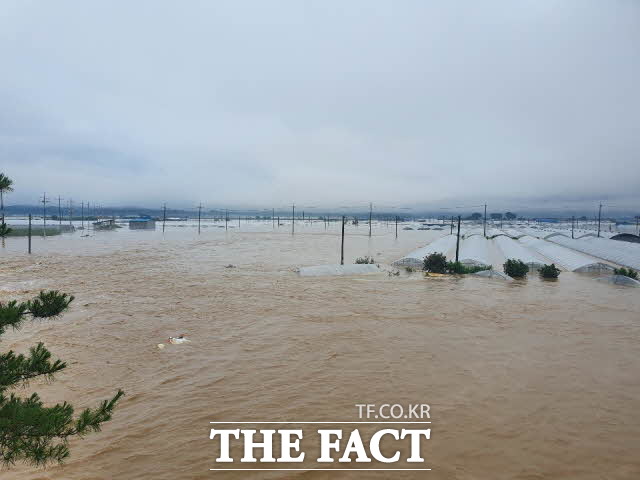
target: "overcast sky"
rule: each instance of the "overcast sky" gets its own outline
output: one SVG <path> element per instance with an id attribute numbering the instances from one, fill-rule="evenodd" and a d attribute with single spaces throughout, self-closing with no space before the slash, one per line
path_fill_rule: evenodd
<path id="1" fill-rule="evenodd" d="M 0 169 L 16 181 L 8 203 L 35 203 L 45 190 L 49 195 L 114 205 L 131 204 L 154 206 L 164 201 L 176 206 L 207 205 L 357 205 L 371 201 L 380 205 L 442 205 L 508 198 L 527 206 L 549 196 L 557 203 L 618 198 L 621 203 L 633 204 L 640 196 L 640 2 L 634 0 L 374 1 L 370 0 L 142 1 L 1 1 L 0 10 Z"/>

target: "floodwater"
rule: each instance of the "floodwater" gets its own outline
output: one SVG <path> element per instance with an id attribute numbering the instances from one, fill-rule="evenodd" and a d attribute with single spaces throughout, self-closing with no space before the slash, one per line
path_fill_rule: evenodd
<path id="1" fill-rule="evenodd" d="M 334 278 L 299 278 L 294 267 L 338 262 L 340 250 L 339 225 L 297 225 L 293 236 L 289 224 L 273 230 L 270 224 L 245 224 L 228 232 L 208 223 L 200 236 L 192 223 L 185 226 L 171 225 L 164 236 L 159 232 L 119 230 L 82 237 L 80 232 L 34 241 L 34 256 L 25 256 L 26 238 L 9 238 L 0 255 L 0 300 L 27 299 L 42 289 L 59 289 L 77 296 L 69 312 L 58 320 L 32 323 L 3 337 L 0 349 L 24 351 L 40 340 L 69 366 L 52 384 L 32 382 L 24 392 L 37 391 L 49 402 L 69 401 L 78 407 L 91 406 L 123 387 L 127 395 L 103 431 L 72 442 L 72 454 L 66 465 L 37 469 L 21 466 L 0 472 L 2 480 L 195 479 L 287 478 L 580 479 L 627 479 L 640 477 L 640 299 L 637 290 L 596 282 L 592 276 L 563 272 L 557 282 L 544 282 L 533 276 L 526 281 L 507 283 L 474 277 L 425 278 L 421 273 Z M 301 464 L 309 471 L 235 472 L 211 471 L 218 453 L 209 435 L 211 421 L 359 421 L 356 404 L 430 404 L 431 439 L 423 442 L 426 472 L 314 472 L 315 462 Z M 386 265 L 443 232 L 401 230 L 396 240 L 393 225 L 378 224 L 370 240 L 367 225 L 348 228 L 345 249 L 346 262 L 367 254 Z M 156 345 L 177 334 L 185 334 L 193 342 L 159 350 Z M 381 464 L 350 464 L 339 467 L 375 468 Z M 374 425 L 361 425 L 363 433 L 371 432 Z"/>

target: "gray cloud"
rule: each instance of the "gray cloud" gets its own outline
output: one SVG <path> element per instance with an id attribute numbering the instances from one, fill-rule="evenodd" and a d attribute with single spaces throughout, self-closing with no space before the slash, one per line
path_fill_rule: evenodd
<path id="1" fill-rule="evenodd" d="M 284 1 L 174 2 L 74 1 L 38 2 L 4 1 L 0 7 L 0 169 L 16 180 L 12 202 L 34 202 L 42 191 L 107 204 L 155 205 L 165 200 L 184 207 L 201 201 L 210 205 L 283 205 L 292 201 L 326 205 L 362 203 L 448 205 L 461 199 L 530 202 L 547 197 L 582 200 L 619 197 L 637 203 L 640 178 L 640 4 L 632 1 L 546 0 L 464 2 L 382 1 Z"/>

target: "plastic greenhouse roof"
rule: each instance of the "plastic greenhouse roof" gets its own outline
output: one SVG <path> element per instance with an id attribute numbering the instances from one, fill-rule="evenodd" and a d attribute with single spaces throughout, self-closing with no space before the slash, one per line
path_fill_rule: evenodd
<path id="1" fill-rule="evenodd" d="M 438 238 L 429 244 L 408 254 L 399 260 L 394 261 L 392 265 L 422 267 L 424 258 L 425 257 L 433 253 L 442 253 L 448 257 L 450 252 L 456 246 L 456 235 L 451 234 Z"/>
<path id="2" fill-rule="evenodd" d="M 603 264 L 595 259 L 584 254 L 550 241 L 534 238 L 530 236 L 524 236 L 519 241 L 520 243 L 549 259 L 553 262 L 570 271 L 578 271 L 582 272 L 607 270 L 612 268 L 609 265 Z M 566 238 L 558 236 L 553 239 Z"/>
<path id="3" fill-rule="evenodd" d="M 600 238 L 590 237 L 579 239 L 574 239 L 563 237 L 554 237 L 550 239 L 553 242 L 589 255 L 609 261 L 616 264 L 635 269 L 640 269 L 640 244 L 622 242 L 605 238 Z"/>
<path id="4" fill-rule="evenodd" d="M 546 263 L 530 249 L 524 246 L 511 238 L 504 236 L 497 236 L 494 240 L 497 245 L 506 259 L 517 259 L 531 266 L 541 266 Z"/>

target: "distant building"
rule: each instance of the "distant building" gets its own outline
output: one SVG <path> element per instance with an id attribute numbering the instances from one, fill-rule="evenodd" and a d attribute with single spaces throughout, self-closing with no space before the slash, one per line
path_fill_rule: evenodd
<path id="1" fill-rule="evenodd" d="M 149 218 L 138 218 L 129 220 L 129 229 L 154 229 L 155 231 L 156 225 L 156 220 Z"/>
<path id="2" fill-rule="evenodd" d="M 93 223 L 94 230 L 113 230 L 117 228 L 122 228 L 117 225 L 116 226 L 115 220 L 111 219 L 107 219 L 105 220 L 99 220 Z"/>

